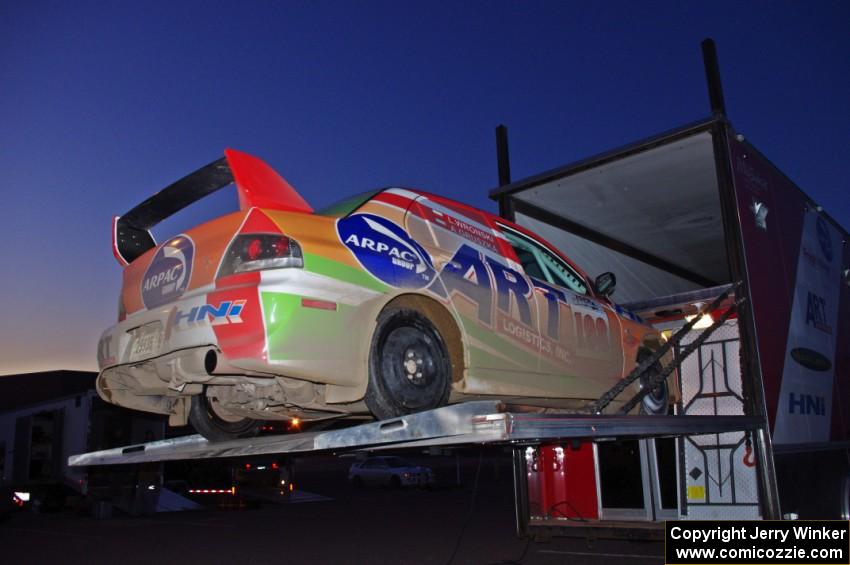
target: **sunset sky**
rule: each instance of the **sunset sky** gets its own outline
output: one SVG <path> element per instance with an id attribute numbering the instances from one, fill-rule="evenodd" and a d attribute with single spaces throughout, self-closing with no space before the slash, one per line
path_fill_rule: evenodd
<path id="1" fill-rule="evenodd" d="M 3 206 L 0 285 L 4 317 L 0 347 L 0 375 L 46 369 L 94 369 L 98 334 L 116 320 L 120 269 L 110 252 L 110 221 L 171 182 L 220 157 L 227 146 L 264 157 L 316 208 L 351 193 L 388 185 L 414 186 L 495 211 L 486 191 L 497 184 L 493 128 L 501 122 L 509 127 L 514 180 L 708 116 L 709 112 L 699 41 L 708 36 L 716 40 L 729 114 L 734 126 L 847 229 L 850 225 L 847 173 L 850 161 L 850 2 L 831 2 L 352 2 L 26 2 L 0 3 L 0 190 Z M 206 203 L 212 210 L 235 208 L 235 198 L 224 193 Z"/>

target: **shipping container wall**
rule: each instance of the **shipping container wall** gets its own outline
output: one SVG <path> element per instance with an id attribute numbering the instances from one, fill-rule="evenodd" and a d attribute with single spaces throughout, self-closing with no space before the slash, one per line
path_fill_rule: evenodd
<path id="1" fill-rule="evenodd" d="M 845 279 L 848 265 L 847 233 L 840 227 L 762 155 L 742 141 L 730 138 L 730 157 L 762 371 L 767 412 L 771 423 L 774 443 L 778 445 L 821 443 L 850 439 L 850 411 L 848 405 L 850 386 L 850 364 L 848 360 L 850 290 Z"/>

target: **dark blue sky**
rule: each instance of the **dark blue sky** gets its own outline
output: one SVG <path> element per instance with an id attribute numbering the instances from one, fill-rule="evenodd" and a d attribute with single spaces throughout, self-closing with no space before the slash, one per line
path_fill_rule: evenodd
<path id="1" fill-rule="evenodd" d="M 728 110 L 734 125 L 841 223 L 850 226 L 846 176 L 850 157 L 850 3 L 846 2 L 332 2 L 31 2 L 0 3 L 0 185 L 3 207 L 2 281 L 3 312 L 0 373 L 47 368 L 93 368 L 97 336 L 115 319 L 120 271 L 109 250 L 111 215 L 124 212 L 160 188 L 216 158 L 229 146 L 257 154 L 273 165 L 316 207 L 353 192 L 391 184 L 418 187 L 495 210 L 485 193 L 497 183 L 493 129 L 499 122 L 509 125 L 513 175 L 515 180 L 709 115 L 699 44 L 708 35 L 717 41 Z"/>

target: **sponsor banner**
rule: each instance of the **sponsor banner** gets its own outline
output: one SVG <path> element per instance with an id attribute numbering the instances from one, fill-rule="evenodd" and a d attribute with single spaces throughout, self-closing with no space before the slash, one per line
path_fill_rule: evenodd
<path id="1" fill-rule="evenodd" d="M 784 521 L 688 521 L 665 521 L 665 563 L 694 565 L 707 564 L 754 564 L 777 563 L 800 564 L 850 564 L 850 532 L 847 521 L 808 520 Z"/>
<path id="2" fill-rule="evenodd" d="M 171 239 L 158 249 L 152 261 L 144 274 L 141 285 L 142 302 L 148 310 L 174 301 L 182 296 L 190 283 L 195 247 L 193 241 L 187 235 L 180 235 Z"/>
<path id="3" fill-rule="evenodd" d="M 770 423 L 774 427 L 780 406 L 779 391 L 785 363 L 789 324 L 794 299 L 796 270 L 799 260 L 801 237 L 806 204 L 805 196 L 768 161 L 731 135 L 729 141 L 740 226 L 746 260 L 751 303 L 749 305 L 754 318 L 766 406 Z"/>
<path id="4" fill-rule="evenodd" d="M 841 237 L 837 230 L 814 210 L 806 212 L 797 269 L 797 273 L 776 422 L 774 430 L 774 440 L 778 443 L 796 443 L 828 441 L 830 437 L 834 367 L 841 269 L 840 255 Z"/>

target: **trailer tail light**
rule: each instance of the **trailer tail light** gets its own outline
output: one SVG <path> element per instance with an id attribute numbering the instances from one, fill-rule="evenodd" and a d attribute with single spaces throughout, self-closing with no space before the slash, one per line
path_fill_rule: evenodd
<path id="1" fill-rule="evenodd" d="M 236 236 L 226 252 L 218 274 L 218 279 L 232 274 L 278 268 L 303 268 L 303 257 L 300 245 L 294 240 L 284 235 L 278 234 L 241 234 Z"/>
<path id="2" fill-rule="evenodd" d="M 189 489 L 188 492 L 190 494 L 228 494 L 234 496 L 236 495 L 236 487 L 232 486 L 231 488 L 225 489 Z"/>

